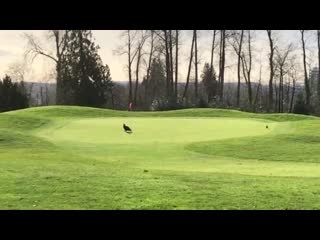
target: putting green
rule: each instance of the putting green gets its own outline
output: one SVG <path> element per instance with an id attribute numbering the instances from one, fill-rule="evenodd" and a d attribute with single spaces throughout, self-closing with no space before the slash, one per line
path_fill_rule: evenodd
<path id="1" fill-rule="evenodd" d="M 139 144 L 165 143 L 186 143 L 210 140 L 215 140 L 248 136 L 254 136 L 273 133 L 282 123 L 269 123 L 269 129 L 266 129 L 266 123 L 262 121 L 246 119 L 224 118 L 214 119 L 192 118 L 145 118 L 141 117 L 139 118 L 127 118 L 81 119 L 77 119 L 61 123 L 61 125 L 55 126 L 44 130 L 38 134 L 53 142 L 71 142 L 74 144 Z M 122 125 L 124 123 L 133 129 L 133 134 L 124 133 Z"/>
<path id="2" fill-rule="evenodd" d="M 54 106 L 27 109 L 0 114 L 0 205 L 0 209 L 320 209 L 320 120 L 314 117 L 289 114 L 257 114 L 215 109 L 192 109 L 176 111 L 146 113 L 114 111 L 89 108 Z M 133 134 L 124 133 L 122 126 L 123 122 L 132 128 Z"/>

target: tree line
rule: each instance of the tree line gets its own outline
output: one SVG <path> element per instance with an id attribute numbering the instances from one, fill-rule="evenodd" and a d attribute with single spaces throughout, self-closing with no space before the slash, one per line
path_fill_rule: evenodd
<path id="1" fill-rule="evenodd" d="M 54 46 L 54 54 L 44 48 L 39 40 L 33 34 L 24 34 L 29 47 L 24 56 L 32 60 L 40 56 L 50 59 L 55 65 L 56 91 L 56 105 L 74 105 L 98 107 L 106 107 L 116 109 L 126 109 L 129 103 L 133 103 L 134 110 L 164 110 L 194 107 L 207 107 L 230 108 L 254 112 L 293 112 L 319 114 L 320 92 L 320 74 L 316 75 L 316 88 L 312 87 L 310 72 L 311 61 L 308 57 L 308 49 L 306 35 L 314 35 L 317 40 L 318 67 L 320 68 L 320 31 L 297 30 L 300 37 L 298 47 L 291 42 L 281 43 L 276 30 L 264 30 L 259 32 L 265 36 L 268 43 L 265 47 L 268 60 L 268 69 L 263 72 L 261 58 L 258 62 L 258 55 L 254 47 L 256 40 L 256 30 L 208 30 L 210 41 L 201 45 L 201 30 L 186 31 L 180 30 L 122 30 L 118 47 L 113 53 L 126 57 L 126 71 L 128 78 L 128 85 L 122 85 L 112 81 L 109 66 L 103 63 L 99 54 L 99 46 L 97 46 L 90 30 L 48 30 L 48 39 Z M 231 83 L 225 80 L 231 80 L 226 75 L 230 58 L 234 60 L 235 77 Z M 210 55 L 204 63 L 199 48 L 207 49 Z M 268 81 L 265 85 L 262 81 L 262 75 L 268 72 Z M 189 48 L 187 56 L 181 51 L 182 47 Z M 183 34 L 189 34 L 189 38 L 182 39 Z M 180 68 L 184 62 L 187 69 Z M 303 86 L 297 83 L 303 79 Z M 181 72 L 187 73 L 183 78 Z M 254 69 L 258 74 L 253 74 Z"/>
<path id="2" fill-rule="evenodd" d="M 11 77 L 7 75 L 2 79 L 0 79 L 0 112 L 2 112 L 26 108 L 29 106 L 28 103 L 28 98 L 25 87 L 23 81 L 19 82 L 14 82 L 11 78 Z"/>
<path id="3" fill-rule="evenodd" d="M 211 30 L 211 44 L 205 46 L 210 52 L 210 60 L 204 63 L 202 73 L 199 78 L 199 30 L 193 30 L 191 38 L 186 79 L 178 79 L 179 73 L 179 51 L 181 30 L 127 30 L 122 32 L 122 45 L 116 50 L 117 54 L 127 56 L 127 69 L 129 82 L 128 89 L 129 93 L 127 101 L 133 102 L 136 107 L 147 111 L 154 105 L 160 105 L 159 109 L 174 109 L 186 107 L 196 107 L 207 106 L 238 109 L 255 112 L 294 112 L 296 102 L 299 106 L 299 112 L 302 108 L 304 113 L 319 113 L 320 89 L 320 75 L 317 73 L 317 89 L 310 89 L 311 81 L 309 76 L 311 61 L 307 61 L 306 32 L 317 37 L 318 51 L 318 67 L 320 67 L 320 30 L 314 31 L 299 30 L 300 42 L 297 47 L 291 42 L 282 45 L 277 35 L 280 31 L 270 30 L 264 30 L 262 34 L 268 39 L 268 60 L 269 80 L 267 85 L 262 83 L 262 65 L 260 61 L 259 77 L 253 77 L 253 66 L 257 61 L 254 57 L 253 44 L 256 31 L 252 30 Z M 236 87 L 225 88 L 225 73 L 227 68 L 226 63 L 231 54 L 236 57 Z M 145 59 L 146 70 L 141 84 L 139 84 L 139 74 L 141 62 Z M 303 78 L 303 88 L 297 86 L 298 81 Z M 134 82 L 133 68 L 134 62 L 136 77 Z M 147 42 L 149 48 L 142 48 Z M 190 76 L 193 70 L 193 77 Z"/>

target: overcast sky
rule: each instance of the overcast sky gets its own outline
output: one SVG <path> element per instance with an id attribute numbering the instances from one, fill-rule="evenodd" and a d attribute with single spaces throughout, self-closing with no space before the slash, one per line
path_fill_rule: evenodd
<path id="1" fill-rule="evenodd" d="M 23 33 L 27 32 L 32 33 L 41 39 L 43 43 L 50 43 L 46 38 L 47 31 L 38 31 L 0 30 L 0 77 L 7 73 L 9 66 L 16 62 L 23 60 L 23 54 L 26 48 L 26 41 L 23 37 Z M 120 80 L 127 80 L 127 73 L 125 68 L 126 60 L 125 56 L 118 56 L 113 54 L 113 51 L 121 44 L 121 40 L 119 36 L 121 31 L 111 30 L 93 30 L 93 36 L 100 47 L 99 53 L 102 59 L 104 64 L 108 64 L 111 70 L 112 79 L 117 81 Z M 263 80 L 267 80 L 267 74 L 268 66 L 267 61 L 268 47 L 268 40 L 265 31 L 256 31 L 256 41 L 254 47 L 255 53 L 253 74 L 258 74 L 258 63 L 261 58 L 263 71 Z M 54 64 L 51 60 L 39 57 L 33 64 L 31 70 L 26 77 L 26 81 L 39 81 L 48 77 L 49 73 L 53 71 Z M 180 79 L 184 80 L 187 69 L 188 56 L 190 50 L 191 40 L 190 35 L 192 31 L 182 31 L 181 36 L 182 46 L 181 44 L 180 69 Z M 199 47 L 200 65 L 200 74 L 204 63 L 210 61 L 210 48 L 212 31 L 199 31 Z M 280 44 L 284 46 L 292 41 L 298 47 L 300 47 L 300 36 L 298 30 L 285 30 L 278 31 L 277 36 L 279 38 Z M 313 65 L 316 52 L 316 40 L 315 35 L 310 31 L 308 38 L 309 60 Z M 235 63 L 230 56 L 225 64 L 230 68 L 226 74 L 226 81 L 235 79 L 236 68 L 234 66 Z M 232 49 L 229 47 L 229 54 L 233 54 Z M 297 49 L 297 57 L 301 53 Z M 51 48 L 49 45 L 45 47 Z"/>

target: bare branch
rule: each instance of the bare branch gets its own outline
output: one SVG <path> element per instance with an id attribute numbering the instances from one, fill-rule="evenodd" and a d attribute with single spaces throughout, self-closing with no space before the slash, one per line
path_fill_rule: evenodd
<path id="1" fill-rule="evenodd" d="M 25 33 L 24 36 L 27 39 L 28 43 L 28 48 L 25 53 L 25 56 L 32 55 L 32 61 L 39 55 L 41 55 L 49 58 L 56 62 L 58 62 L 58 60 L 56 58 L 45 52 L 36 38 L 33 34 L 29 34 Z"/>

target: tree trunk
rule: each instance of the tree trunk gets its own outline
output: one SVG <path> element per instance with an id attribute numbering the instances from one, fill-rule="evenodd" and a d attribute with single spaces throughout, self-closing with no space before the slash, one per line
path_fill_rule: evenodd
<path id="1" fill-rule="evenodd" d="M 183 100 L 186 96 L 186 95 L 188 88 L 190 77 L 191 67 L 193 56 L 194 41 L 195 39 L 193 34 L 193 36 L 191 49 L 190 56 L 189 65 L 188 70 L 187 79 L 183 95 Z"/>
<path id="2" fill-rule="evenodd" d="M 261 81 L 259 81 L 256 91 L 256 93 L 254 101 L 254 107 L 256 108 L 257 101 L 259 96 L 261 85 Z"/>
<path id="3" fill-rule="evenodd" d="M 139 70 L 140 66 L 141 52 L 141 44 L 139 47 L 137 58 L 136 73 L 136 81 L 135 85 L 134 98 L 134 106 L 138 105 L 137 104 L 137 96 L 139 81 Z"/>
<path id="4" fill-rule="evenodd" d="M 128 100 L 129 103 L 132 102 L 132 72 L 131 67 L 132 69 L 131 64 L 130 62 L 129 64 L 129 100 L 128 98 L 129 102 Z"/>
<path id="5" fill-rule="evenodd" d="M 127 31 L 128 35 L 128 65 L 129 81 L 129 94 L 128 103 L 132 102 L 132 68 L 131 51 L 131 41 L 130 30 Z"/>
<path id="6" fill-rule="evenodd" d="M 198 96 L 198 65 L 197 50 L 197 30 L 194 30 L 195 52 L 195 96 L 197 102 Z"/>
<path id="7" fill-rule="evenodd" d="M 252 108 L 252 89 L 251 82 L 249 79 L 248 84 L 248 94 L 249 100 L 250 108 Z"/>
<path id="8" fill-rule="evenodd" d="M 219 97 L 220 99 L 220 92 L 221 78 L 221 74 L 222 58 L 222 30 L 220 30 L 220 36 L 219 51 L 219 68 L 218 83 L 218 89 L 217 94 Z"/>
<path id="9" fill-rule="evenodd" d="M 148 91 L 150 76 L 151 62 L 152 64 L 153 49 L 154 39 L 153 34 L 154 34 L 152 30 L 151 33 L 151 44 L 149 56 L 147 71 L 147 75 L 145 83 L 145 102 L 148 103 Z"/>
<path id="10" fill-rule="evenodd" d="M 318 102 L 319 105 L 320 101 L 320 30 L 317 30 L 317 35 L 318 51 L 318 77 L 317 90 Z"/>
<path id="11" fill-rule="evenodd" d="M 291 83 L 290 78 L 288 82 L 287 82 L 286 97 L 286 111 L 289 112 L 290 112 L 290 104 L 289 106 L 290 102 L 290 91 Z"/>
<path id="12" fill-rule="evenodd" d="M 255 109 L 256 107 L 256 105 L 260 90 L 261 84 L 261 77 L 262 73 L 261 66 L 260 64 L 259 80 L 258 86 L 257 87 L 256 94 L 254 102 Z"/>
<path id="13" fill-rule="evenodd" d="M 112 109 L 116 110 L 115 109 L 114 97 L 114 93 L 112 87 L 111 89 L 111 97 Z"/>
<path id="14" fill-rule="evenodd" d="M 249 57 L 249 61 L 248 76 L 247 75 L 248 79 L 248 86 L 249 102 L 249 103 L 252 108 L 252 93 L 251 80 L 251 76 L 252 60 L 251 43 L 251 39 L 250 30 L 248 30 L 248 45 Z"/>
<path id="15" fill-rule="evenodd" d="M 210 78 L 212 77 L 214 68 L 213 65 L 214 54 L 215 44 L 216 30 L 213 30 L 213 38 L 212 42 L 211 55 L 210 70 Z M 208 95 L 208 102 L 210 102 L 211 98 L 211 97 L 213 94 L 211 93 L 209 94 Z M 214 81 L 214 79 L 210 79 L 210 81 Z"/>
<path id="16" fill-rule="evenodd" d="M 50 30 L 53 35 L 55 40 L 56 54 L 56 61 L 55 59 L 56 65 L 56 75 L 57 73 L 56 80 L 56 103 L 57 105 L 61 105 L 65 104 L 65 99 L 64 88 L 61 69 L 62 69 L 61 63 L 62 65 L 62 55 L 66 46 L 66 42 L 68 31 L 64 31 L 63 34 L 58 30 Z"/>
<path id="17" fill-rule="evenodd" d="M 40 103 L 41 101 L 40 105 L 43 106 L 44 104 L 43 90 L 43 88 L 44 87 L 40 86 Z"/>
<path id="18" fill-rule="evenodd" d="M 220 63 L 219 80 L 219 99 L 221 103 L 223 100 L 223 92 L 224 80 L 225 62 L 225 30 L 221 30 L 221 40 L 220 49 L 221 47 L 220 54 Z"/>
<path id="19" fill-rule="evenodd" d="M 293 110 L 293 103 L 295 92 L 295 79 L 293 79 L 292 96 L 291 94 L 290 112 L 290 114 Z"/>
<path id="20" fill-rule="evenodd" d="M 174 88 L 174 80 L 173 63 L 173 47 L 172 34 L 172 30 L 169 30 L 169 49 L 170 59 L 169 57 L 170 63 L 170 92 L 172 95 Z"/>
<path id="21" fill-rule="evenodd" d="M 280 105 L 281 107 L 280 112 L 283 113 L 284 111 L 283 112 L 284 104 L 284 76 L 282 72 L 281 81 L 281 105 Z"/>
<path id="22" fill-rule="evenodd" d="M 83 48 L 83 34 L 82 30 L 78 30 L 79 43 L 80 45 L 79 51 L 80 55 L 79 63 L 81 70 L 81 78 L 83 79 L 80 79 L 80 88 L 79 90 L 80 94 L 76 94 L 75 100 L 77 104 L 79 104 L 85 106 L 88 104 L 88 100 L 89 100 L 85 95 L 84 97 L 86 90 L 86 82 L 88 81 L 87 77 L 88 78 L 86 70 Z"/>
<path id="23" fill-rule="evenodd" d="M 240 94 L 241 78 L 241 56 L 242 46 L 244 30 L 241 30 L 241 34 L 240 39 L 238 52 L 237 56 L 238 54 L 237 74 L 238 78 L 237 93 L 237 106 L 239 109 L 240 105 Z"/>
<path id="24" fill-rule="evenodd" d="M 56 66 L 57 79 L 56 80 L 56 104 L 59 105 L 61 104 L 62 105 L 64 104 L 63 87 L 61 75 L 61 58 L 59 44 L 59 33 L 55 31 L 54 36 L 55 36 L 56 52 L 57 59 Z"/>
<path id="25" fill-rule="evenodd" d="M 169 44 L 167 30 L 164 30 L 165 39 L 164 37 L 165 43 L 165 47 L 166 55 L 165 53 L 166 65 L 166 93 L 168 99 L 170 95 L 170 78 L 171 76 L 170 71 L 169 48 Z"/>
<path id="26" fill-rule="evenodd" d="M 249 106 L 252 111 L 252 96 L 251 77 L 251 72 L 252 62 L 251 43 L 251 39 L 250 30 L 248 30 L 248 52 L 249 62 L 248 64 L 244 54 L 243 55 L 241 58 L 242 61 L 243 73 L 246 83 L 248 91 L 248 96 Z"/>
<path id="27" fill-rule="evenodd" d="M 212 76 L 213 70 L 213 60 L 214 56 L 215 42 L 216 30 L 214 30 L 213 33 L 213 38 L 211 51 L 211 55 L 210 70 L 210 76 Z"/>
<path id="28" fill-rule="evenodd" d="M 56 84 L 56 104 L 59 105 L 63 105 L 65 103 L 64 100 L 64 96 L 63 81 L 61 77 L 61 62 L 58 61 L 56 64 L 56 71 L 57 75 Z"/>
<path id="29" fill-rule="evenodd" d="M 41 55 L 46 57 L 54 61 L 56 65 L 56 75 L 57 73 L 56 80 L 56 104 L 60 105 L 65 104 L 65 93 L 63 81 L 62 76 L 62 56 L 64 52 L 64 50 L 66 46 L 66 42 L 68 30 L 62 32 L 59 30 L 49 30 L 49 33 L 53 36 L 55 43 L 54 42 L 56 49 L 56 57 L 44 52 L 43 51 L 40 45 L 39 46 L 32 35 L 30 35 L 26 34 L 25 36 L 30 44 L 31 46 L 30 52 L 31 52 L 35 54 L 33 57 L 34 59 L 37 55 Z"/>
<path id="30" fill-rule="evenodd" d="M 282 97 L 283 89 L 283 72 L 282 67 L 281 65 L 280 70 L 279 86 L 279 96 L 278 100 L 279 98 L 278 103 L 278 112 L 281 113 L 281 106 L 283 101 Z"/>
<path id="31" fill-rule="evenodd" d="M 48 83 L 46 83 L 45 88 L 45 105 L 48 106 L 49 104 L 49 96 Z"/>
<path id="32" fill-rule="evenodd" d="M 277 112 L 278 100 L 278 93 L 277 82 L 276 79 L 274 84 L 275 92 L 275 97 L 276 97 L 275 101 L 274 112 Z"/>
<path id="33" fill-rule="evenodd" d="M 178 59 L 179 43 L 179 32 L 180 31 L 176 30 L 176 58 L 175 65 L 176 63 L 175 70 L 175 98 L 177 101 L 178 93 Z"/>
<path id="34" fill-rule="evenodd" d="M 306 104 L 309 109 L 310 106 L 310 90 L 308 78 L 306 62 L 306 58 L 305 45 L 304 34 L 304 30 L 300 30 L 301 34 L 302 45 L 303 53 L 303 62 L 304 70 L 305 84 L 306 100 Z"/>
<path id="35" fill-rule="evenodd" d="M 269 92 L 268 105 L 268 109 L 270 112 L 273 106 L 273 84 L 274 70 L 273 59 L 274 53 L 274 49 L 272 35 L 272 30 L 267 30 L 269 40 L 270 48 L 270 53 L 269 62 L 270 70 L 269 87 Z"/>

